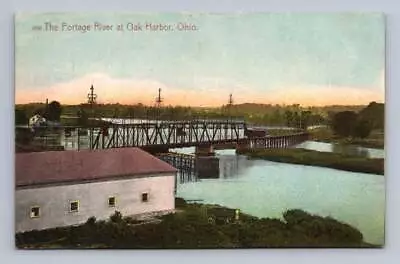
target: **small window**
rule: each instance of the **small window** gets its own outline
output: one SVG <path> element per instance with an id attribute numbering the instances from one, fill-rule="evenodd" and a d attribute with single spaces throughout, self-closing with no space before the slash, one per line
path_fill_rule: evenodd
<path id="1" fill-rule="evenodd" d="M 148 202 L 148 193 L 142 193 L 142 202 Z"/>
<path id="2" fill-rule="evenodd" d="M 36 206 L 32 207 L 31 206 L 30 217 L 32 218 L 36 218 L 40 217 L 40 207 Z"/>
<path id="3" fill-rule="evenodd" d="M 78 212 L 79 210 L 79 201 L 74 201 L 70 202 L 70 212 Z"/>
<path id="4" fill-rule="evenodd" d="M 108 200 L 108 206 L 111 207 L 115 207 L 116 205 L 116 199 L 113 195 L 112 197 L 109 197 Z"/>

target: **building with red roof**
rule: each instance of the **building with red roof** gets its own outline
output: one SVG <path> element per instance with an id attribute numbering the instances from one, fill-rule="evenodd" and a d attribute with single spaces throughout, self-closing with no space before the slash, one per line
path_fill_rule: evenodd
<path id="1" fill-rule="evenodd" d="M 22 153 L 17 153 L 15 163 L 15 176 L 16 232 L 20 232 L 80 224 L 86 222 L 88 218 L 93 216 L 99 219 L 106 219 L 116 211 L 120 211 L 124 215 L 134 216 L 150 214 L 161 214 L 170 212 L 174 210 L 174 197 L 176 176 L 177 170 L 163 161 L 138 148 L 116 148 L 104 150 L 57 151 Z"/>

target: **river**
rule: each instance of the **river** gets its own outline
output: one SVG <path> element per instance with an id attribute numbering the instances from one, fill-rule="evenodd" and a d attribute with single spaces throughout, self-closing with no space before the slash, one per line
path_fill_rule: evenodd
<path id="1" fill-rule="evenodd" d="M 385 153 L 384 149 L 367 148 L 353 145 L 345 145 L 329 143 L 312 141 L 306 141 L 296 146 L 297 148 L 301 148 L 323 152 L 345 153 L 350 155 L 367 157 L 370 158 L 385 158 Z"/>
<path id="2" fill-rule="evenodd" d="M 199 200 L 203 203 L 218 204 L 233 208 L 237 208 L 246 213 L 259 217 L 281 218 L 285 210 L 297 208 L 323 216 L 330 216 L 336 219 L 347 223 L 359 229 L 363 234 L 366 242 L 380 245 L 384 243 L 385 186 L 384 176 L 379 175 L 349 172 L 326 168 L 282 163 L 260 160 L 250 160 L 243 156 L 236 156 L 234 150 L 219 150 L 216 155 L 220 158 L 220 177 L 215 179 L 202 179 L 177 185 L 177 196 L 189 200 Z M 175 149 L 174 151 L 189 153 L 194 152 L 193 147 L 183 149 Z"/>
<path id="3" fill-rule="evenodd" d="M 220 161 L 220 171 L 219 178 L 211 179 L 190 180 L 177 184 L 177 196 L 189 200 L 200 200 L 204 203 L 218 204 L 233 208 L 237 208 L 246 213 L 259 217 L 267 217 L 280 218 L 285 210 L 298 208 L 322 216 L 331 216 L 336 219 L 347 223 L 359 229 L 363 234 L 366 242 L 380 245 L 384 243 L 385 186 L 384 176 L 379 175 L 349 172 L 326 168 L 273 162 L 262 160 L 250 160 L 243 156 L 236 155 L 234 150 L 219 150 L 215 152 Z M 334 144 L 311 141 L 307 141 L 295 147 L 325 152 L 331 152 L 342 153 L 373 158 L 385 158 L 385 151 L 380 149 L 363 148 L 352 146 L 343 146 Z M 67 149 L 77 149 L 77 143 L 61 134 L 54 139 L 59 142 Z M 88 148 L 88 136 L 83 134 L 80 138 L 82 148 Z M 182 149 L 174 149 L 173 151 L 184 153 L 193 153 L 195 148 L 186 148 Z M 77 137 L 72 135 L 72 139 Z"/>

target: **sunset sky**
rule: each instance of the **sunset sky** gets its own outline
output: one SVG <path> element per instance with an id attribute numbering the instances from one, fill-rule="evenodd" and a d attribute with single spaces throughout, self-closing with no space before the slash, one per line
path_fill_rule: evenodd
<path id="1" fill-rule="evenodd" d="M 93 84 L 99 103 L 112 103 L 131 104 L 136 103 L 153 104 L 159 87 L 166 105 L 219 106 L 227 103 L 231 92 L 236 103 L 258 103 L 315 105 L 348 104 L 367 104 L 372 101 L 384 102 L 384 16 L 379 14 L 292 14 L 288 13 L 274 14 L 172 14 L 132 14 L 128 13 L 80 14 L 67 13 L 41 14 L 23 14 L 16 15 L 15 52 L 16 103 L 43 102 L 47 99 L 59 101 L 63 104 L 78 104 L 86 101 L 89 88 Z M 97 22 L 114 26 L 112 31 L 67 32 L 62 30 L 62 22 L 71 25 L 92 25 Z M 146 23 L 171 25 L 172 31 L 148 31 L 130 32 L 127 27 L 128 23 L 145 25 Z M 196 26 L 197 30 L 180 32 L 175 26 L 180 23 Z M 59 31 L 38 30 L 47 21 L 59 27 Z M 124 31 L 116 31 L 116 24 L 122 24 Z"/>

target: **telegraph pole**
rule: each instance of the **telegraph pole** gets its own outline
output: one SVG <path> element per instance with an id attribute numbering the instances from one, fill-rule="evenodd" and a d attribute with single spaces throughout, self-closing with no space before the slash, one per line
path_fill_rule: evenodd
<path id="1" fill-rule="evenodd" d="M 231 113 L 231 109 L 233 104 L 233 100 L 232 93 L 229 95 L 228 108 L 228 114 L 231 119 L 232 119 Z"/>
<path id="2" fill-rule="evenodd" d="M 163 101 L 163 98 L 161 96 L 161 88 L 159 88 L 158 91 L 158 96 L 155 101 L 156 103 L 156 109 L 157 121 L 160 117 L 161 111 L 161 105 Z"/>
<path id="3" fill-rule="evenodd" d="M 94 93 L 94 88 L 92 84 L 90 88 L 90 93 L 88 93 L 87 98 L 88 98 L 88 102 L 90 105 L 90 110 L 92 119 L 94 119 L 94 105 L 96 104 L 97 94 Z M 92 149 L 93 145 L 93 127 L 94 126 L 90 125 L 90 120 L 89 122 L 90 128 L 89 132 L 90 131 L 89 139 L 90 145 L 90 149 Z"/>

